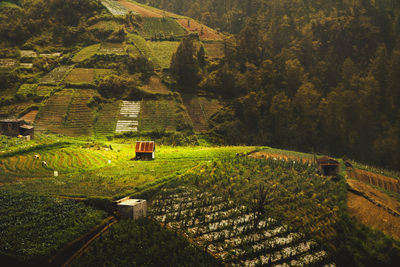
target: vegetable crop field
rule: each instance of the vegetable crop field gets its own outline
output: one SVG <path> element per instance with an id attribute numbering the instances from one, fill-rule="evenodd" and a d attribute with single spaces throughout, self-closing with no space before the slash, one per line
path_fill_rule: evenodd
<path id="1" fill-rule="evenodd" d="M 102 221 L 106 216 L 106 212 L 93 209 L 74 201 L 50 197 L 34 195 L 23 193 L 2 191 L 0 193 L 0 212 L 1 216 L 0 225 L 0 235 L 1 239 L 0 254 L 0 258 L 8 260 L 13 259 L 19 262 L 43 262 L 64 245 L 85 233 L 91 228 Z"/>
<path id="2" fill-rule="evenodd" d="M 160 37 L 160 33 L 164 38 L 172 36 L 177 37 L 182 36 L 186 34 L 186 30 L 173 19 L 169 18 L 164 18 L 144 17 L 143 22 L 141 34 L 144 38 Z"/>

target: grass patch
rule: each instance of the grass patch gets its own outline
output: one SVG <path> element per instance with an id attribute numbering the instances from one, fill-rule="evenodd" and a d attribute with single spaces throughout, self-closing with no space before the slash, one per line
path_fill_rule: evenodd
<path id="1" fill-rule="evenodd" d="M 96 44 L 89 46 L 82 49 L 72 58 L 72 61 L 75 63 L 82 62 L 88 59 L 96 54 L 99 50 L 101 45 L 99 44 Z"/>
<path id="2" fill-rule="evenodd" d="M 36 84 L 24 84 L 19 87 L 19 88 L 16 95 L 19 96 L 23 97 L 30 96 L 34 96 L 36 93 L 36 88 L 39 86 Z"/>
<path id="3" fill-rule="evenodd" d="M 178 46 L 179 46 L 179 42 L 173 42 L 169 41 L 157 42 L 147 41 L 147 45 L 150 49 L 152 53 L 152 55 L 151 59 L 160 67 L 164 69 L 169 69 L 170 66 L 173 53 L 175 53 Z"/>
<path id="4" fill-rule="evenodd" d="M 180 37 L 186 34 L 186 30 L 177 23 L 174 19 L 168 18 L 160 18 L 148 17 L 144 17 L 143 19 L 143 23 L 140 34 L 145 38 L 151 38 L 155 36 L 159 37 L 159 34 L 161 34 L 165 37 L 169 36 Z"/>

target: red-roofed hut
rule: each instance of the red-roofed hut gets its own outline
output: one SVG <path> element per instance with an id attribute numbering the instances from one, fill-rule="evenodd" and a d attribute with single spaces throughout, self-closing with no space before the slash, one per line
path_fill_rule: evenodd
<path id="1" fill-rule="evenodd" d="M 136 142 L 135 151 L 135 158 L 138 160 L 153 160 L 155 156 L 155 145 L 154 141 L 138 141 Z"/>

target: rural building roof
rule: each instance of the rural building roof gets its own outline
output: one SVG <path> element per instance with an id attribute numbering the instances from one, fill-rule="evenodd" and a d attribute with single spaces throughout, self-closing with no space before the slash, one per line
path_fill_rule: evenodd
<path id="1" fill-rule="evenodd" d="M 23 125 L 21 126 L 20 127 L 20 128 L 27 129 L 32 129 L 35 127 L 28 125 Z"/>
<path id="2" fill-rule="evenodd" d="M 8 122 L 6 123 L 13 122 L 20 122 L 24 120 L 22 119 L 2 119 L 4 120 L 0 120 L 0 122 Z"/>
<path id="3" fill-rule="evenodd" d="M 134 206 L 145 201 L 146 200 L 140 199 L 125 199 L 118 203 L 118 205 Z"/>
<path id="4" fill-rule="evenodd" d="M 323 157 L 322 157 L 318 159 L 317 160 L 318 165 L 325 165 L 323 166 L 330 165 L 337 165 L 338 167 L 339 163 L 339 162 L 332 158 L 325 156 Z"/>
<path id="5" fill-rule="evenodd" d="M 154 141 L 137 141 L 136 143 L 135 152 L 144 153 L 151 153 L 155 151 L 155 145 Z"/>

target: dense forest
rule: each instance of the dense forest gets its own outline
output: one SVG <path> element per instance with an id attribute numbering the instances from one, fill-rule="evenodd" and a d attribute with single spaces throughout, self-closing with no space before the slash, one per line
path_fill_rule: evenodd
<path id="1" fill-rule="evenodd" d="M 231 0 L 220 1 L 180 0 L 151 0 L 142 2 L 196 18 L 208 25 L 233 34 L 224 41 L 225 57 L 219 64 L 202 64 L 193 56 L 197 68 L 187 68 L 188 75 L 201 74 L 202 78 L 196 79 L 190 87 L 208 91 L 232 100 L 223 111 L 214 116 L 212 134 L 226 143 L 265 144 L 281 147 L 331 154 L 355 159 L 388 168 L 399 169 L 400 153 L 400 3 L 394 0 L 296 0 L 249 0 L 245 1 Z M 187 53 L 194 49 L 180 49 Z"/>

